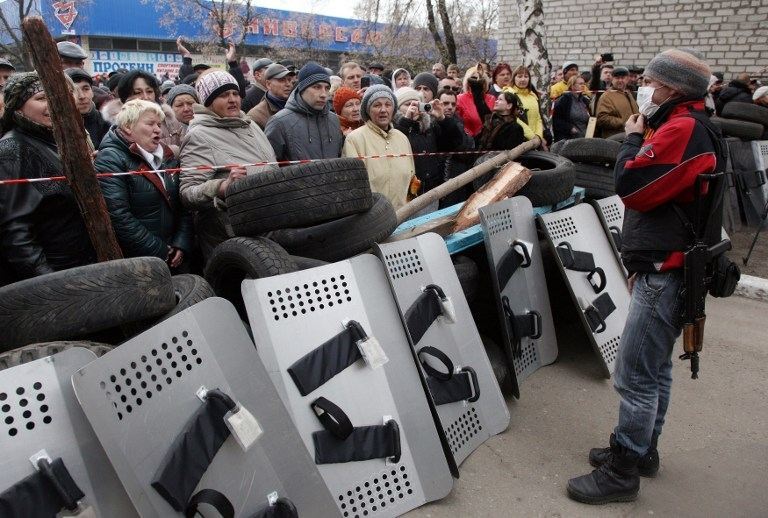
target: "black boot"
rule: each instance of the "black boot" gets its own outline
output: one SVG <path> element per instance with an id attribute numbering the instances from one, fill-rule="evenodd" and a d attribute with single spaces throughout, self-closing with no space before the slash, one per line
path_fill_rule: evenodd
<path id="1" fill-rule="evenodd" d="M 647 477 L 651 478 L 656 476 L 659 468 L 659 456 L 657 448 L 658 440 L 658 436 L 654 433 L 652 437 L 651 447 L 645 455 L 641 456 L 638 462 L 638 467 L 639 475 L 643 477 Z M 589 451 L 589 463 L 594 467 L 598 467 L 608 462 L 611 452 L 611 448 L 594 448 Z M 610 442 L 612 446 L 615 442 L 615 435 L 611 433 Z"/>
<path id="2" fill-rule="evenodd" d="M 634 501 L 637 497 L 639 489 L 639 477 L 637 465 L 640 456 L 613 440 L 608 462 L 600 466 L 591 473 L 569 480 L 567 488 L 568 494 L 571 499 L 588 504 L 604 504 L 612 502 L 625 502 Z"/>

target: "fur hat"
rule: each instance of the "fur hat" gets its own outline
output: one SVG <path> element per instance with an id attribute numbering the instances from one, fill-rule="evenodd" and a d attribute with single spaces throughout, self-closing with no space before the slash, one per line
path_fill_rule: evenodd
<path id="1" fill-rule="evenodd" d="M 297 90 L 299 94 L 315 83 L 324 82 L 330 85 L 330 77 L 325 68 L 314 62 L 309 62 L 298 72 L 298 79 Z"/>
<path id="2" fill-rule="evenodd" d="M 669 49 L 654 57 L 644 69 L 644 78 L 655 80 L 687 96 L 703 98 L 707 93 L 711 71 L 709 67 L 703 60 L 700 54 L 690 50 L 676 49 Z"/>
<path id="3" fill-rule="evenodd" d="M 236 90 L 239 92 L 240 87 L 236 79 L 227 72 L 217 70 L 203 75 L 198 78 L 195 87 L 199 98 L 204 106 L 209 107 L 216 98 L 225 91 L 232 90 Z"/>
<path id="4" fill-rule="evenodd" d="M 333 104 L 334 110 L 336 114 L 340 115 L 343 108 L 346 102 L 352 99 L 356 99 L 361 100 L 361 96 L 354 90 L 348 87 L 342 86 L 337 89 L 334 95 L 333 100 Z"/>
<path id="5" fill-rule="evenodd" d="M 366 89 L 361 102 L 361 116 L 364 121 L 370 120 L 369 111 L 370 106 L 377 100 L 381 98 L 387 98 L 391 100 L 395 108 L 397 105 L 397 99 L 391 89 L 384 85 L 373 85 Z"/>

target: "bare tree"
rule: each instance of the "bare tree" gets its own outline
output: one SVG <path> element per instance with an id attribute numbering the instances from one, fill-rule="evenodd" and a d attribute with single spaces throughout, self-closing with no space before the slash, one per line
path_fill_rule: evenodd
<path id="1" fill-rule="evenodd" d="M 465 64 L 480 61 L 494 62 L 497 56 L 497 50 L 492 41 L 496 34 L 498 23 L 498 0 L 472 0 L 463 2 L 456 1 L 449 5 L 449 14 L 453 22 L 453 31 L 456 37 L 457 57 L 456 63 Z"/>
<path id="2" fill-rule="evenodd" d="M 523 64 L 531 71 L 531 81 L 539 92 L 547 92 L 551 81 L 551 64 L 545 42 L 545 33 L 543 0 L 517 0 L 518 12 L 521 24 L 521 37 L 519 43 L 523 59 Z M 548 116 L 550 101 L 549 95 L 543 95 L 540 100 L 542 111 L 545 116 L 545 124 L 549 126 Z"/>
<path id="3" fill-rule="evenodd" d="M 0 5 L 0 22 L 1 32 L 7 34 L 9 38 L 7 41 L 5 38 L 0 39 L 0 52 L 9 56 L 17 63 L 21 63 L 28 69 L 32 69 L 33 65 L 31 56 L 23 34 L 21 30 L 21 24 L 23 20 L 30 16 L 39 16 L 38 4 L 38 0 L 6 0 L 5 5 Z"/>
<path id="4" fill-rule="evenodd" d="M 214 45 L 225 48 L 231 39 L 237 46 L 241 46 L 246 36 L 258 22 L 258 18 L 253 0 L 142 0 L 143 5 L 152 3 L 157 11 L 161 13 L 160 24 L 165 27 L 175 32 L 178 20 L 197 19 L 208 20 L 202 25 L 208 29 L 197 35 L 190 35 L 190 39 L 194 40 L 204 45 Z"/>

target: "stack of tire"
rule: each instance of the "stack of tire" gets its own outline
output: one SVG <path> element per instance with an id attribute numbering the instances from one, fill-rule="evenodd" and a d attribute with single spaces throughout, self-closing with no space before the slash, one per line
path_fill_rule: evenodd
<path id="1" fill-rule="evenodd" d="M 397 219 L 391 203 L 381 194 L 372 193 L 364 161 L 354 158 L 341 158 L 290 166 L 249 176 L 230 185 L 226 197 L 229 220 L 236 237 L 223 242 L 213 250 L 205 269 L 205 277 L 218 295 L 228 299 L 236 306 L 243 318 L 245 314 L 240 292 L 241 280 L 278 275 L 345 259 L 366 251 L 374 244 L 390 236 L 397 226 Z"/>
<path id="2" fill-rule="evenodd" d="M 215 295 L 203 277 L 189 274 L 172 276 L 167 264 L 161 258 L 143 257 L 104 262 L 39 276 L 0 287 L 0 369 L 49 355 L 72 346 L 86 347 L 101 355 L 116 345 L 204 299 Z"/>
<path id="3" fill-rule="evenodd" d="M 553 144 L 552 151 L 569 160 L 573 163 L 575 185 L 585 189 L 585 198 L 590 199 L 601 199 L 615 194 L 614 177 L 613 172 L 618 152 L 621 145 L 618 139 L 586 138 L 576 138 L 578 139 L 562 140 Z"/>
<path id="4" fill-rule="evenodd" d="M 571 196 L 574 185 L 574 164 L 569 160 L 554 153 L 541 151 L 528 151 L 515 160 L 532 172 L 532 177 L 528 182 L 517 194 L 528 198 L 534 207 L 555 205 Z M 477 190 L 490 180 L 500 167 L 473 181 L 473 188 Z M 498 155 L 498 150 L 481 155 L 473 165 L 477 166 Z"/>
<path id="5" fill-rule="evenodd" d="M 738 138 L 745 141 L 758 140 L 768 140 L 768 108 L 751 103 L 737 102 L 730 102 L 725 105 L 723 109 L 720 117 L 713 117 L 712 121 L 719 126 L 724 136 Z"/>

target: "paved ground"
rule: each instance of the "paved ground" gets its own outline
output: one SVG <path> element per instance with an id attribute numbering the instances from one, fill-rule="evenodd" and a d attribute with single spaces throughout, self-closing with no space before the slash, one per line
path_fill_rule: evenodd
<path id="1" fill-rule="evenodd" d="M 549 517 L 598 516 L 749 517 L 768 516 L 768 484 L 765 477 L 768 458 L 768 350 L 763 322 L 768 316 L 768 304 L 736 296 L 726 300 L 708 299 L 707 330 L 699 380 L 690 380 L 687 362 L 675 361 L 673 393 L 668 422 L 660 442 L 661 468 L 657 479 L 642 479 L 640 499 L 633 503 L 593 507 L 569 501 L 564 490 L 568 479 L 588 471 L 587 452 L 590 447 L 605 445 L 615 422 L 618 403 L 610 381 L 602 378 L 595 355 L 585 342 L 561 337 L 559 361 L 536 372 L 521 386 L 521 400 L 508 400 L 512 420 L 508 431 L 489 440 L 465 461 L 451 496 L 411 512 L 410 517 L 449 517 L 544 516 Z M 575 336 L 565 328 L 565 336 Z"/>
<path id="2" fill-rule="evenodd" d="M 745 227 L 741 230 L 730 233 L 733 248 L 729 255 L 730 259 L 737 263 L 741 269 L 742 273 L 763 278 L 768 278 L 768 229 L 763 229 L 760 234 L 757 241 L 752 254 L 747 265 L 743 265 L 742 260 L 747 254 L 757 229 Z"/>

